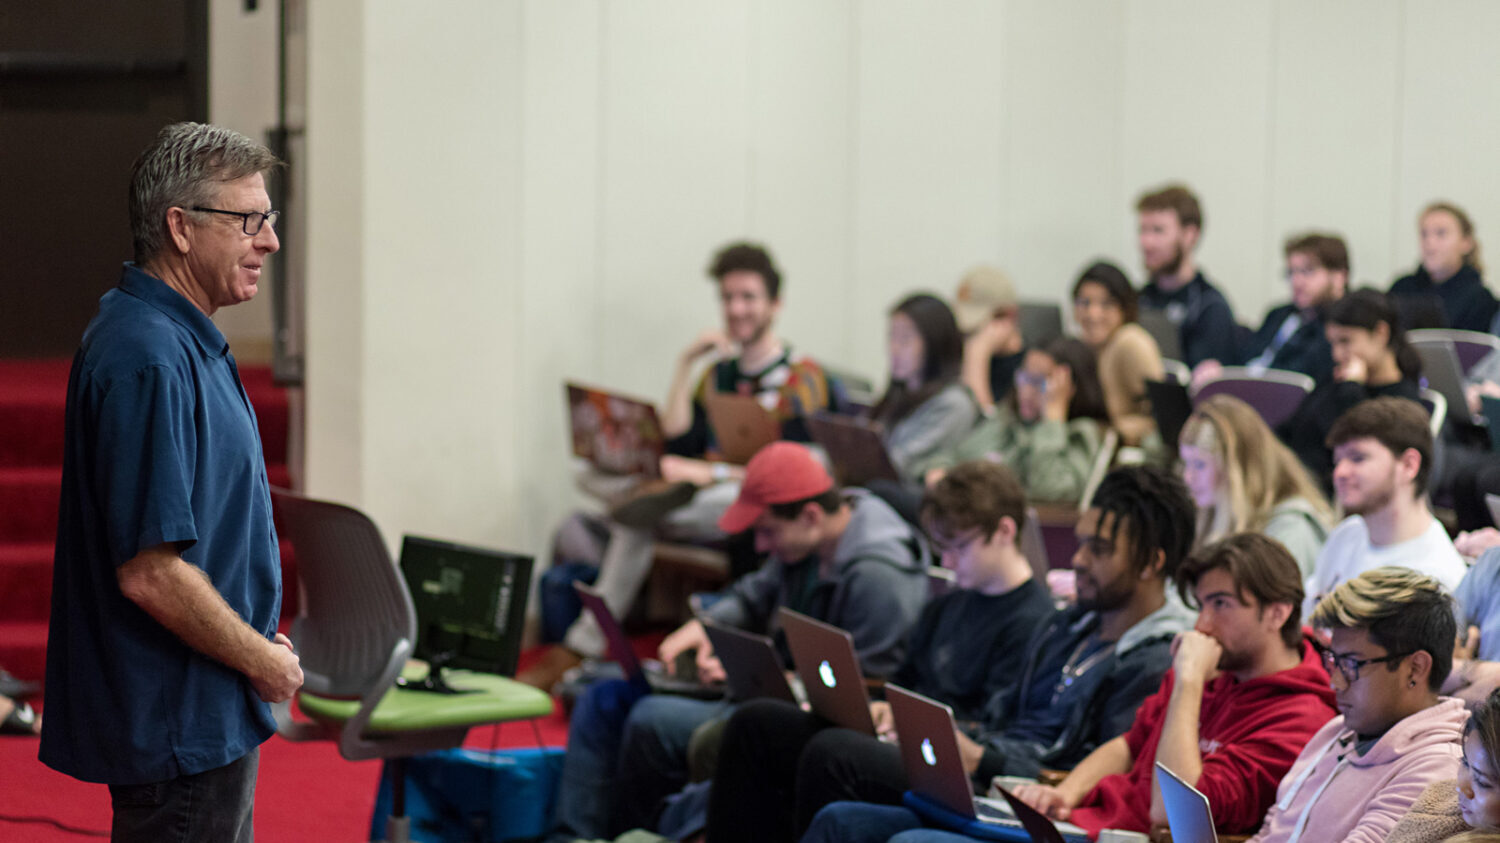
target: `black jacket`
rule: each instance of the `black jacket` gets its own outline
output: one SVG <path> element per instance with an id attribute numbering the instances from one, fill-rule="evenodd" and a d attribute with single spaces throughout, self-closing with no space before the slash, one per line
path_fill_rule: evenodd
<path id="1" fill-rule="evenodd" d="M 1478 271 L 1467 263 L 1458 273 L 1440 284 L 1433 282 L 1425 267 L 1419 266 L 1415 273 L 1399 278 L 1389 289 L 1390 296 L 1409 298 L 1435 298 L 1439 300 L 1449 328 L 1488 332 L 1500 304 L 1485 285 Z"/>

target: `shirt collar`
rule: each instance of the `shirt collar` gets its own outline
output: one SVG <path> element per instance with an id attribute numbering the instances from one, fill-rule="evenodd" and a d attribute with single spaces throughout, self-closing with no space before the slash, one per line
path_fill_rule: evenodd
<path id="1" fill-rule="evenodd" d="M 119 288 L 160 311 L 187 330 L 206 354 L 223 358 L 229 351 L 227 340 L 212 321 L 187 298 L 171 288 L 162 280 L 148 273 L 133 262 L 125 262 Z"/>

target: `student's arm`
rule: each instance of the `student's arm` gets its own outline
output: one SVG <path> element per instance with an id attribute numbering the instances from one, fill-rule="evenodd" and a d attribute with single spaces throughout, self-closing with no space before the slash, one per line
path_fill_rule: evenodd
<path id="1" fill-rule="evenodd" d="M 191 648 L 246 676 L 263 702 L 280 702 L 289 699 L 303 683 L 303 674 L 288 638 L 278 633 L 273 642 L 252 628 L 228 605 L 203 570 L 181 559 L 174 544 L 161 544 L 142 551 L 116 569 L 117 580 L 124 595 Z"/>
<path id="2" fill-rule="evenodd" d="M 1155 759 L 1190 784 L 1196 785 L 1202 773 L 1203 761 L 1199 746 L 1199 726 L 1203 693 L 1207 684 L 1215 674 L 1222 647 L 1210 636 L 1191 630 L 1182 634 L 1178 640 L 1173 663 L 1174 681 L 1167 706 Z M 1166 825 L 1167 819 L 1158 784 L 1153 776 L 1150 816 L 1153 827 Z"/>
<path id="3" fill-rule="evenodd" d="M 1100 438 L 1093 420 L 1081 419 L 1070 423 L 1052 420 L 1041 421 L 1031 432 L 1030 452 L 1023 484 L 1030 499 L 1050 502 L 1077 501 L 1081 496 L 1100 446 Z"/>
<path id="4" fill-rule="evenodd" d="M 1143 412 L 1146 379 L 1161 380 L 1166 376 L 1161 356 L 1154 342 L 1144 330 L 1134 324 L 1121 327 L 1117 336 L 1100 356 L 1100 379 L 1111 424 L 1119 433 L 1125 444 L 1135 445 L 1155 428 L 1154 418 L 1147 412 Z"/>
<path id="5" fill-rule="evenodd" d="M 928 461 L 946 448 L 957 443 L 962 436 L 973 428 L 978 417 L 978 409 L 968 392 L 960 387 L 944 389 L 928 399 L 886 434 L 886 445 L 892 465 L 903 478 L 921 482 Z"/>
<path id="6" fill-rule="evenodd" d="M 662 409 L 660 422 L 664 436 L 669 440 L 677 438 L 688 432 L 694 421 L 693 401 L 694 383 L 692 376 L 695 363 L 699 358 L 717 349 L 727 356 L 732 348 L 730 341 L 721 330 L 706 330 L 683 350 L 677 361 L 666 401 Z"/>

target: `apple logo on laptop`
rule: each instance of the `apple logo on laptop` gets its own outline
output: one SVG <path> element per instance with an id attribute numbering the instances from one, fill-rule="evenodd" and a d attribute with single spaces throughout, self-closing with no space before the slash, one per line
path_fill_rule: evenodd
<path id="1" fill-rule="evenodd" d="M 928 766 L 935 766 L 937 761 L 935 751 L 930 739 L 924 739 L 921 745 L 921 751 L 923 759 Z"/>
<path id="2" fill-rule="evenodd" d="M 835 688 L 837 684 L 836 678 L 833 670 L 827 660 L 823 660 L 820 665 L 818 671 L 821 680 L 826 687 L 830 689 Z"/>

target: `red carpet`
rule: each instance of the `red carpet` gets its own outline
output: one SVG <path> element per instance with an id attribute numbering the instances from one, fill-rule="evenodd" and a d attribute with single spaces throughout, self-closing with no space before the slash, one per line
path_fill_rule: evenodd
<path id="1" fill-rule="evenodd" d="M 332 742 L 291 743 L 275 736 L 263 745 L 255 814 L 257 840 L 281 842 L 332 843 L 367 840 L 381 766 L 377 761 L 348 762 L 341 758 Z M 17 822 L 21 817 L 49 820 L 77 829 L 107 832 L 111 818 L 107 787 L 82 783 L 47 768 L 36 759 L 38 739 L 4 737 L 0 739 L 0 840 L 42 843 L 96 839 L 87 834 L 66 831 L 49 822 Z M 551 716 L 536 721 L 536 729 L 526 721 L 473 729 L 465 745 L 479 749 L 537 746 L 538 731 L 545 746 L 566 746 L 567 723 L 558 707 Z M 522 655 L 522 668 L 534 661 L 537 650 Z M 653 649 L 660 636 L 654 636 L 646 642 Z"/>

